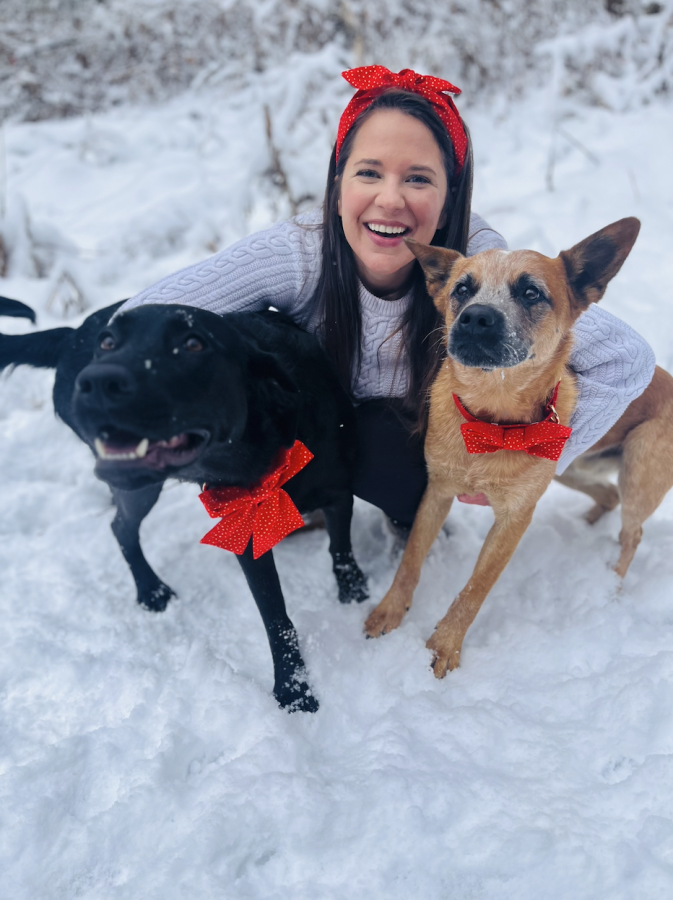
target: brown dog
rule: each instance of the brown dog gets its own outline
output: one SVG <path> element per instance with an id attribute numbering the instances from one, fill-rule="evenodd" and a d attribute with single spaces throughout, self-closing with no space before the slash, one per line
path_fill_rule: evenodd
<path id="1" fill-rule="evenodd" d="M 464 636 L 486 597 L 512 555 L 531 520 L 537 502 L 553 478 L 560 446 L 576 400 L 575 378 L 568 366 L 573 324 L 590 303 L 599 301 L 631 250 L 641 226 L 636 218 L 625 218 L 603 229 L 552 260 L 532 251 L 487 251 L 469 259 L 454 251 L 407 241 L 423 268 L 429 293 L 446 321 L 447 358 L 432 387 L 425 451 L 429 480 L 401 564 L 389 591 L 366 621 L 366 634 L 376 637 L 397 628 L 410 606 L 423 562 L 456 496 L 485 494 L 496 518 L 483 546 L 473 573 L 426 645 L 434 652 L 434 673 L 440 678 L 458 665 Z M 575 462 L 559 480 L 590 495 L 596 501 L 588 520 L 592 521 L 622 501 L 621 555 L 616 570 L 623 577 L 640 540 L 643 522 L 651 515 L 673 483 L 673 378 L 658 367 L 653 380 L 642 396 L 635 400 L 605 437 Z M 546 423 L 530 433 L 550 432 L 553 457 L 545 459 L 516 448 L 469 454 L 460 428 L 468 418 L 522 428 L 501 430 L 519 447 L 525 423 Z M 619 468 L 619 490 L 601 477 L 609 465 Z M 457 396 L 465 412 L 460 412 L 453 395 Z"/>

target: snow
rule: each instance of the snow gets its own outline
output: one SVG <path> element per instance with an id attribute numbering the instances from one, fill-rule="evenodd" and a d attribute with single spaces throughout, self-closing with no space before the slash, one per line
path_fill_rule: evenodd
<path id="1" fill-rule="evenodd" d="M 89 451 L 52 415 L 50 373 L 21 368 L 0 378 L 0 508 L 2 757 L 0 762 L 2 895 L 12 899 L 233 898 L 244 900 L 443 897 L 464 900 L 619 900 L 669 898 L 673 887 L 673 495 L 653 515 L 623 587 L 610 569 L 617 559 L 618 512 L 589 527 L 582 518 L 590 500 L 554 484 L 544 496 L 520 547 L 469 631 L 459 669 L 438 682 L 431 673 L 425 641 L 470 573 L 493 516 L 489 509 L 456 505 L 427 562 L 413 608 L 398 631 L 377 641 L 363 640 L 363 619 L 389 586 L 399 557 L 376 509 L 357 502 L 353 528 L 356 556 L 370 579 L 371 599 L 363 608 L 339 606 L 324 533 L 291 536 L 275 552 L 285 595 L 322 708 L 315 716 L 281 712 L 271 696 L 272 668 L 262 625 L 234 556 L 198 542 L 211 524 L 192 486 L 170 485 L 143 527 L 143 544 L 152 566 L 179 594 L 164 614 L 151 614 L 135 605 L 132 581 L 109 529 L 112 513 L 107 488 L 93 477 Z M 126 107 L 88 118 L 5 126 L 8 214 L 19 250 L 0 292 L 35 305 L 41 328 L 63 323 L 56 310 L 46 311 L 57 272 L 67 271 L 93 308 L 118 300 L 289 212 L 289 199 L 271 183 L 261 97 L 254 86 L 232 95 L 196 91 L 155 107 Z M 554 254 L 622 215 L 639 215 L 644 225 L 636 247 L 603 302 L 650 341 L 662 366 L 673 368 L 671 106 L 665 102 L 625 112 L 563 105 L 542 93 L 466 111 L 476 150 L 475 208 L 516 246 Z M 293 194 L 319 197 L 343 93 L 315 90 L 308 99 L 286 90 L 279 77 L 271 107 L 274 131 Z M 30 243 L 51 265 L 40 280 L 31 268 Z M 3 318 L 2 331 L 26 331 L 29 324 Z"/>

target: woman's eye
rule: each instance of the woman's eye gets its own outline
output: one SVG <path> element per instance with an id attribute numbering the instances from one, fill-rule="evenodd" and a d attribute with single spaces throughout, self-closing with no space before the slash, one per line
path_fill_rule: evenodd
<path id="1" fill-rule="evenodd" d="M 111 335 L 107 335 L 102 338 L 100 345 L 100 349 L 106 351 L 110 351 L 115 349 L 115 341 Z"/>
<path id="2" fill-rule="evenodd" d="M 413 175 L 409 177 L 408 181 L 412 183 L 421 184 L 431 184 L 430 179 L 424 176 L 420 175 Z"/>
<path id="3" fill-rule="evenodd" d="M 363 169 L 357 171 L 356 175 L 369 178 L 376 178 L 380 177 L 378 172 L 374 170 Z"/>
<path id="4" fill-rule="evenodd" d="M 528 287 L 524 292 L 524 297 L 527 301 L 532 302 L 538 300 L 540 296 L 540 292 L 537 288 L 533 287 Z"/>
<path id="5" fill-rule="evenodd" d="M 201 340 L 194 336 L 190 336 L 184 341 L 183 346 L 184 349 L 190 352 L 199 352 L 203 350 L 204 346 Z"/>

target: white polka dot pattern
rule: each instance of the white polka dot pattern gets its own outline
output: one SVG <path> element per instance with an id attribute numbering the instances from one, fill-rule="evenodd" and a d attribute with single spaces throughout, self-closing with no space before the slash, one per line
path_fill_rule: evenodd
<path id="1" fill-rule="evenodd" d="M 248 488 L 234 487 L 216 488 L 205 488 L 199 497 L 212 519 L 222 517 L 220 522 L 201 539 L 201 543 L 217 546 L 240 555 L 244 552 L 251 538 L 253 542 L 253 556 L 256 560 L 293 531 L 303 526 L 303 519 L 290 497 L 280 486 L 285 483 L 309 463 L 314 455 L 297 439 L 292 448 L 281 450 L 271 471 L 256 484 Z"/>
<path id="2" fill-rule="evenodd" d="M 465 409 L 458 397 L 454 394 L 453 399 L 460 412 L 468 421 L 462 424 L 460 428 L 467 451 L 471 454 L 493 453 L 501 450 L 522 451 L 532 456 L 557 461 L 573 429 L 551 420 L 556 415 L 552 410 L 546 419 L 537 423 L 514 425 L 502 425 L 480 421 Z M 553 407 L 558 389 L 557 384 L 553 397 L 549 402 L 548 408 Z"/>
<path id="3" fill-rule="evenodd" d="M 458 172 L 462 168 L 467 150 L 467 138 L 460 115 L 451 97 L 447 96 L 445 91 L 457 95 L 461 93 L 460 89 L 445 80 L 430 76 L 423 76 L 409 69 L 404 69 L 397 73 L 393 73 L 383 66 L 375 65 L 355 68 L 342 73 L 342 77 L 350 84 L 358 89 L 341 116 L 336 141 L 337 161 L 342 144 L 348 132 L 358 117 L 380 94 L 382 90 L 393 87 L 421 95 L 429 101 L 445 127 L 454 147 Z"/>

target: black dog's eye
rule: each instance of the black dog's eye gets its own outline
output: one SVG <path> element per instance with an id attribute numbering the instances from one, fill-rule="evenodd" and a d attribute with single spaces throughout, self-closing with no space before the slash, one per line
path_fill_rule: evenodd
<path id="1" fill-rule="evenodd" d="M 109 351 L 114 350 L 116 345 L 114 339 L 111 335 L 107 335 L 102 338 L 100 345 L 100 349 L 105 351 Z"/>
<path id="2" fill-rule="evenodd" d="M 524 299 L 530 302 L 534 302 L 540 298 L 540 291 L 536 287 L 530 286 L 524 291 L 523 295 Z"/>
<path id="3" fill-rule="evenodd" d="M 183 348 L 190 352 L 200 352 L 204 349 L 204 345 L 202 341 L 196 336 L 192 335 L 185 340 L 183 344 Z"/>

